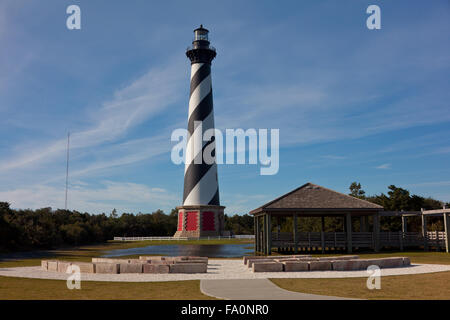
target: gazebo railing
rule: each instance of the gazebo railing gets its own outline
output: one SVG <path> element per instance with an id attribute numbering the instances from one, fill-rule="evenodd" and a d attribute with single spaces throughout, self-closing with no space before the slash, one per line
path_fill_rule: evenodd
<path id="1" fill-rule="evenodd" d="M 394 247 L 402 249 L 409 246 L 412 247 L 424 246 L 445 247 L 445 232 L 437 231 L 427 232 L 426 240 L 420 232 L 379 232 L 379 245 L 382 247 Z M 323 232 L 323 236 L 321 232 L 297 232 L 297 247 L 300 248 L 328 248 L 347 248 L 346 232 Z M 375 248 L 375 238 L 373 232 L 352 232 L 352 248 Z M 272 232 L 272 247 L 295 247 L 293 232 Z"/>

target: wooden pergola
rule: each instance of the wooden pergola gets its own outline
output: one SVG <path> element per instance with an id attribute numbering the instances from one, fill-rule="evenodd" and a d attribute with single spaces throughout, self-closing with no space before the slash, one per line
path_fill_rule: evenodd
<path id="1" fill-rule="evenodd" d="M 439 248 L 445 245 L 446 252 L 450 253 L 450 210 L 444 206 L 442 209 L 427 210 L 421 209 L 421 211 L 384 211 L 380 213 L 380 216 L 388 216 L 401 217 L 402 223 L 402 233 L 404 236 L 412 233 L 408 232 L 407 223 L 407 217 L 421 217 L 421 232 L 419 235 L 419 245 L 423 245 L 425 251 L 429 251 L 429 246 L 432 245 Z M 427 222 L 427 217 L 439 216 L 443 218 L 444 226 L 444 231 L 433 231 L 435 232 L 428 231 Z"/>
<path id="2" fill-rule="evenodd" d="M 255 251 L 263 254 L 270 255 L 273 247 L 286 248 L 294 252 L 318 250 L 324 251 L 342 249 L 350 253 L 356 248 L 370 248 L 377 251 L 383 246 L 399 247 L 402 251 L 405 246 L 423 246 L 426 251 L 430 243 L 438 246 L 445 245 L 448 253 L 449 248 L 448 217 L 450 209 L 415 212 L 385 212 L 382 206 L 310 183 L 306 183 L 300 187 L 250 212 L 254 217 L 255 243 Z M 402 230 L 398 232 L 380 232 L 380 216 L 398 216 L 402 217 Z M 321 232 L 298 232 L 298 217 L 321 217 Z M 445 231 L 434 234 L 426 231 L 426 215 L 444 215 Z M 293 227 L 292 232 L 272 232 L 272 217 L 293 217 Z M 325 217 L 341 217 L 344 221 L 344 232 L 324 232 Z M 407 232 L 407 216 L 422 215 L 422 233 Z M 358 231 L 353 230 L 352 220 L 356 218 L 360 219 L 360 227 Z M 369 227 L 369 217 L 372 217 L 372 225 Z"/>

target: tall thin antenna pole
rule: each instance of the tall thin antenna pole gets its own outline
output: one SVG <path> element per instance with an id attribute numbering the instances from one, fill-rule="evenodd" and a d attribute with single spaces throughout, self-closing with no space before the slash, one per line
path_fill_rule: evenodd
<path id="1" fill-rule="evenodd" d="M 67 210 L 67 206 L 68 190 L 68 182 L 69 164 L 69 152 L 70 136 L 70 132 L 68 132 L 67 141 L 67 154 L 66 171 L 66 182 L 65 199 L 65 210 Z"/>

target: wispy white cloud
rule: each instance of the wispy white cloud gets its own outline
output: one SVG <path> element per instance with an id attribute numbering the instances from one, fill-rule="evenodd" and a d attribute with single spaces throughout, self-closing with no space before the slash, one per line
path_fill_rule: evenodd
<path id="1" fill-rule="evenodd" d="M 97 146 L 103 143 L 111 142 L 124 136 L 130 129 L 155 116 L 180 98 L 180 87 L 182 83 L 184 74 L 179 72 L 180 67 L 176 61 L 168 64 L 168 66 L 152 69 L 126 87 L 115 92 L 113 99 L 105 103 L 91 116 L 93 125 L 87 129 L 75 130 L 71 133 L 71 149 L 79 149 Z M 0 173 L 48 162 L 62 157 L 66 149 L 66 138 L 51 142 L 43 143 L 33 149 L 17 146 L 18 152 L 8 159 L 0 161 Z M 129 155 L 129 162 L 134 155 Z M 146 142 L 143 138 L 140 142 Z M 134 140 L 134 144 L 139 142 Z M 140 155 L 135 158 L 140 159 Z"/>
<path id="2" fill-rule="evenodd" d="M 167 211 L 174 207 L 179 201 L 179 196 L 171 193 L 163 188 L 157 187 L 151 187 L 140 184 L 125 182 L 104 181 L 101 186 L 97 187 L 91 185 L 87 186 L 86 183 L 74 184 L 69 191 L 68 204 L 69 209 L 94 213 L 110 212 L 115 208 L 120 212 L 132 212 L 136 213 L 140 210 L 146 210 L 150 212 L 159 208 L 163 209 Z M 58 188 L 50 186 L 40 185 L 33 186 L 15 189 L 8 191 L 0 192 L 0 199 L 6 199 L 15 208 L 29 208 L 33 209 L 45 207 L 64 208 L 64 196 L 65 192 L 64 188 Z"/>
<path id="3" fill-rule="evenodd" d="M 381 164 L 381 165 L 374 167 L 377 169 L 391 169 L 391 164 L 389 163 L 384 163 L 386 164 Z"/>

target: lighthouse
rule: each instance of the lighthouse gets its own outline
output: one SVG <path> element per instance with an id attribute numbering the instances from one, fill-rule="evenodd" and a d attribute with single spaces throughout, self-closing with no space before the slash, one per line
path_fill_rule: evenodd
<path id="1" fill-rule="evenodd" d="M 213 95 L 211 73 L 211 64 L 216 55 L 215 47 L 210 46 L 209 37 L 209 31 L 201 26 L 194 30 L 194 39 L 191 46 L 187 49 L 186 54 L 191 63 L 190 90 L 188 116 L 188 136 L 185 157 L 184 186 L 182 206 L 177 207 L 178 213 L 178 226 L 174 237 L 198 237 L 223 235 L 224 219 L 224 206 L 220 205 L 217 165 L 215 159 L 215 139 L 214 134 L 208 134 L 209 138 L 204 142 L 205 131 L 211 133 L 214 128 Z M 209 151 L 207 160 L 204 156 L 206 151 Z"/>

